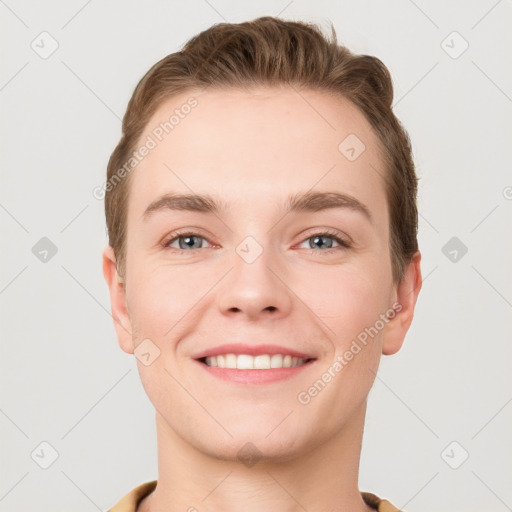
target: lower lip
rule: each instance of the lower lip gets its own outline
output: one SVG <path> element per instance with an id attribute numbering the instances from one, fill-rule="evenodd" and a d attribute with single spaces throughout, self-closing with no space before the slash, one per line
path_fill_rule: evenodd
<path id="1" fill-rule="evenodd" d="M 243 384 L 263 384 L 286 380 L 292 378 L 311 366 L 314 360 L 308 362 L 299 366 L 284 368 L 260 369 L 252 369 L 245 370 L 224 368 L 209 366 L 197 360 L 194 361 L 198 364 L 213 376 L 228 381 Z"/>

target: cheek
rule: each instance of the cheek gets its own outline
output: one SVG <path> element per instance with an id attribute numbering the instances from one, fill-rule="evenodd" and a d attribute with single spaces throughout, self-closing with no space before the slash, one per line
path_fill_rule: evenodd
<path id="1" fill-rule="evenodd" d="M 329 363 L 319 368 L 318 379 L 327 383 L 326 387 L 327 391 L 315 402 L 318 409 L 318 415 L 329 412 L 329 425 L 336 429 L 340 419 L 363 402 L 371 387 L 380 361 L 382 338 L 386 323 L 381 320 L 381 314 L 388 312 L 388 274 L 379 265 L 372 265 L 368 257 L 365 264 L 348 265 L 344 268 L 330 269 L 328 275 L 318 276 L 316 284 L 301 292 L 310 296 L 308 304 L 321 320 L 330 329 L 323 329 L 332 344 L 331 351 L 327 356 Z M 326 283 L 323 287 L 317 285 L 321 282 Z"/>
<path id="2" fill-rule="evenodd" d="M 157 344 L 168 345 L 171 340 L 177 338 L 183 326 L 193 321 L 193 317 L 201 311 L 200 301 L 210 287 L 209 282 L 215 283 L 215 272 L 209 272 L 207 268 L 198 266 L 153 264 L 149 261 L 143 262 L 129 274 L 131 278 L 131 289 L 129 295 L 129 304 L 132 321 L 137 327 L 140 337 L 148 337 L 155 340 Z"/>
<path id="3" fill-rule="evenodd" d="M 170 395 L 176 403 L 188 403 L 186 397 L 182 397 L 183 390 L 171 376 L 176 365 L 177 349 L 180 339 L 187 334 L 191 324 L 196 325 L 194 317 L 200 309 L 197 304 L 204 292 L 205 277 L 178 267 L 153 266 L 149 263 L 142 263 L 129 274 L 130 281 L 129 306 L 133 329 L 136 334 L 135 346 L 149 338 L 156 348 L 150 345 L 151 356 L 158 355 L 148 366 L 137 359 L 137 365 L 142 384 L 148 396 L 157 411 L 167 411 Z"/>
<path id="4" fill-rule="evenodd" d="M 387 303 L 388 293 L 386 276 L 376 268 L 371 272 L 367 272 L 371 265 L 366 265 L 362 268 L 352 265 L 344 268 L 330 269 L 323 275 L 318 274 L 308 287 L 303 289 L 300 295 L 308 298 L 306 302 L 311 309 L 331 330 L 327 332 L 334 345 L 337 352 L 344 350 L 358 335 L 377 322 L 381 316 L 389 307 Z"/>

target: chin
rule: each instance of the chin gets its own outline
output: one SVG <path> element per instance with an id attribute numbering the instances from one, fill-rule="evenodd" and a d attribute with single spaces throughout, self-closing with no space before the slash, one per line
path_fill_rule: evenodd
<path id="1" fill-rule="evenodd" d="M 277 433 L 277 429 L 269 435 L 272 429 L 264 429 L 258 432 L 254 427 L 230 431 L 233 436 L 219 434 L 216 438 L 209 433 L 194 441 L 196 448 L 214 459 L 240 463 L 249 468 L 256 464 L 269 463 L 283 463 L 294 459 L 306 451 L 312 440 L 305 439 L 301 442 L 284 429 Z M 272 428 L 276 427 L 275 422 Z"/>

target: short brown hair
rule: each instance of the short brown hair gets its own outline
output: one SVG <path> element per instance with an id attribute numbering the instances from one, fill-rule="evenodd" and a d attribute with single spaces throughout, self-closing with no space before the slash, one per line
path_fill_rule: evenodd
<path id="1" fill-rule="evenodd" d="M 331 22 L 331 37 L 327 38 L 316 25 L 304 22 L 287 21 L 272 17 L 261 17 L 252 21 L 235 24 L 219 23 L 200 33 L 188 41 L 181 51 L 168 55 L 150 68 L 137 85 L 129 102 L 122 124 L 122 136 L 108 162 L 107 183 L 112 182 L 115 175 L 129 160 L 150 118 L 164 100 L 187 90 L 214 88 L 272 86 L 289 84 L 300 88 L 339 94 L 357 106 L 372 126 L 381 145 L 386 171 L 386 193 L 390 214 L 390 251 L 394 283 L 402 279 L 405 268 L 418 248 L 417 237 L 418 216 L 416 203 L 417 181 L 409 136 L 392 111 L 393 89 L 391 76 L 386 66 L 375 56 L 357 55 L 337 43 L 336 34 Z M 105 190 L 105 212 L 110 246 L 115 251 L 118 274 L 124 279 L 126 260 L 126 242 L 127 216 L 130 175 Z"/>

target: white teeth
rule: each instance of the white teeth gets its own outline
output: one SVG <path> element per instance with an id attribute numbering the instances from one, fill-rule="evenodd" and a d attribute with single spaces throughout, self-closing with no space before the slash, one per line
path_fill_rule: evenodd
<path id="1" fill-rule="evenodd" d="M 259 355 L 254 357 L 253 362 L 253 367 L 256 369 L 270 369 L 271 367 L 271 357 L 268 355 Z"/>
<path id="2" fill-rule="evenodd" d="M 252 356 L 248 355 L 238 355 L 236 362 L 236 366 L 235 367 L 239 369 L 253 369 L 254 367 L 254 359 Z"/>
<path id="3" fill-rule="evenodd" d="M 281 368 L 283 365 L 283 356 L 279 354 L 275 354 L 271 356 L 270 364 L 271 368 Z"/>
<path id="4" fill-rule="evenodd" d="M 303 365 L 306 359 L 279 354 L 269 355 L 266 354 L 262 355 L 254 356 L 243 354 L 238 355 L 230 353 L 221 355 L 206 357 L 205 361 L 208 366 L 235 369 L 259 369 L 286 368 Z"/>

